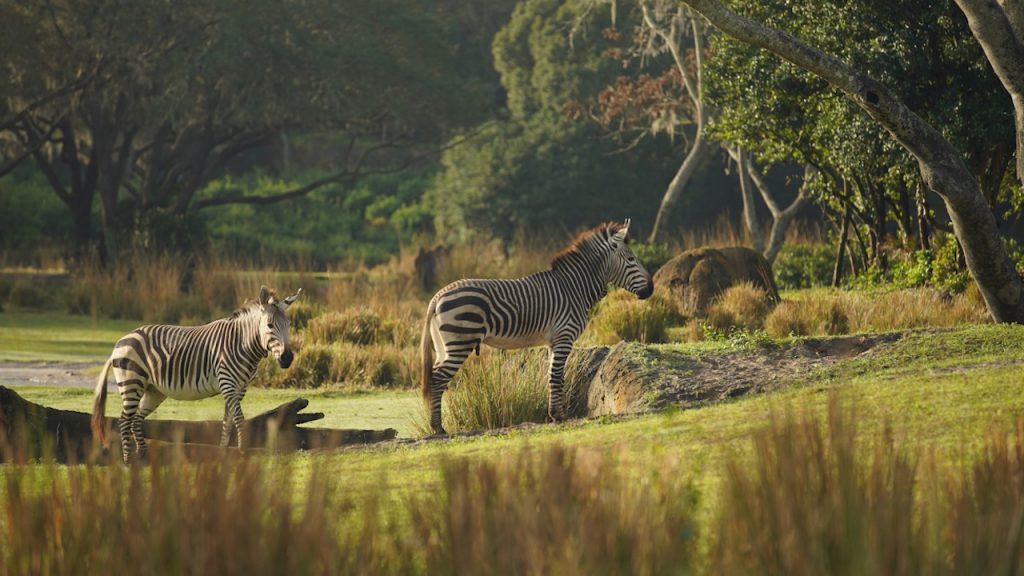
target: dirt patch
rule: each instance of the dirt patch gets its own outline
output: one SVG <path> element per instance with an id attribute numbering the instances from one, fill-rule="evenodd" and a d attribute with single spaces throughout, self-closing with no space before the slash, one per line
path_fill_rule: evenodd
<path id="1" fill-rule="evenodd" d="M 62 386 L 73 387 L 93 387 L 96 383 L 96 363 L 65 363 L 43 362 L 14 362 L 0 361 L 0 383 L 11 386 L 28 385 Z"/>
<path id="2" fill-rule="evenodd" d="M 694 354 L 670 349 L 639 346 L 621 343 L 603 353 L 590 351 L 591 362 L 584 362 L 577 376 L 590 385 L 587 395 L 587 414 L 591 416 L 642 412 L 671 406 L 690 407 L 709 404 L 741 396 L 778 390 L 832 363 L 872 353 L 878 345 L 897 341 L 902 335 L 895 334 L 808 339 L 791 344 L 731 352 Z"/>

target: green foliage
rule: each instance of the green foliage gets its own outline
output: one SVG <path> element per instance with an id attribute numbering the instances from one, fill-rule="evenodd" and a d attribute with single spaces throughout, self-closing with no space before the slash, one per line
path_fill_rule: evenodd
<path id="1" fill-rule="evenodd" d="M 47 264 L 39 260 L 39 247 L 55 248 L 61 246 L 67 237 L 70 226 L 70 215 L 58 197 L 54 195 L 42 174 L 24 168 L 20 168 L 0 181 L 0 231 L 0 254 L 8 264 L 42 266 Z"/>
<path id="2" fill-rule="evenodd" d="M 772 266 L 778 288 L 784 290 L 816 287 L 830 285 L 835 258 L 835 248 L 826 244 L 814 244 L 794 243 L 790 242 L 783 245 Z"/>
<path id="3" fill-rule="evenodd" d="M 647 270 L 652 276 L 667 262 L 675 255 L 667 244 L 632 243 L 631 248 L 634 254 L 643 264 Z"/>
<path id="4" fill-rule="evenodd" d="M 533 235 L 538 228 L 573 229 L 609 219 L 630 216 L 640 221 L 653 215 L 664 184 L 671 178 L 677 159 L 669 143 L 645 141 L 629 152 L 615 154 L 617 144 L 601 137 L 598 126 L 575 117 L 570 111 L 576 103 L 591 100 L 620 73 L 616 61 L 603 56 L 612 43 L 600 32 L 612 24 L 613 10 L 582 0 L 530 0 L 519 4 L 507 26 L 496 37 L 494 43 L 495 64 L 508 96 L 509 114 L 460 137 L 468 141 L 448 149 L 442 159 L 443 168 L 429 194 L 437 231 L 446 236 L 466 236 L 474 232 L 496 236 L 508 244 L 520 230 Z"/>
<path id="5" fill-rule="evenodd" d="M 890 285 L 900 288 L 933 287 L 951 293 L 962 293 L 972 281 L 968 270 L 960 261 L 960 250 L 955 237 L 951 234 L 935 234 L 932 240 L 932 248 L 928 250 L 917 250 L 909 252 L 894 252 L 889 255 L 889 267 L 884 270 L 873 264 L 848 283 L 853 287 L 861 289 Z M 1020 254 L 1016 249 L 1017 243 L 1011 240 L 1006 243 L 1012 258 L 1019 262 Z"/>
<path id="6" fill-rule="evenodd" d="M 399 246 L 431 230 L 431 217 L 421 199 L 431 180 L 430 172 L 410 172 L 370 176 L 351 186 L 334 185 L 322 188 L 305 197 L 274 205 L 229 205 L 207 209 L 203 214 L 211 250 L 248 261 L 262 263 L 306 261 L 319 270 L 339 261 L 362 261 L 368 265 L 380 264 L 398 253 Z M 310 171 L 284 180 L 254 171 L 240 178 L 228 176 L 213 182 L 203 193 L 203 197 L 214 198 L 224 195 L 241 193 L 248 196 L 266 196 L 296 188 L 323 175 Z"/>

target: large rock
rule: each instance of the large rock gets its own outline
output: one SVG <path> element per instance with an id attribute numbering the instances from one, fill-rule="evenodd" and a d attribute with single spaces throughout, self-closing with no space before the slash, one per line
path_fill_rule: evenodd
<path id="1" fill-rule="evenodd" d="M 659 269 L 654 278 L 655 285 L 665 289 L 680 314 L 690 317 L 703 317 L 711 303 L 729 287 L 740 283 L 749 282 L 765 291 L 771 301 L 777 303 L 779 296 L 770 265 L 760 253 L 745 247 L 728 247 L 724 248 L 701 248 L 689 250 L 672 259 Z"/>

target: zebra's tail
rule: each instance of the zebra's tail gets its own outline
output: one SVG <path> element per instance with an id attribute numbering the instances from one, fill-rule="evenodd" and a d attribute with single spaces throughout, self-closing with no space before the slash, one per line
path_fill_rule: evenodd
<path id="1" fill-rule="evenodd" d="M 431 389 L 431 378 L 433 367 L 433 345 L 430 327 L 430 323 L 435 313 L 435 303 L 432 301 L 428 307 L 425 319 L 421 342 L 421 376 L 420 381 L 421 393 L 429 405 L 432 396 Z"/>
<path id="2" fill-rule="evenodd" d="M 105 417 L 105 411 L 107 395 L 107 379 L 112 363 L 112 358 L 109 358 L 100 372 L 94 392 L 94 399 L 92 415 L 90 426 L 94 438 L 98 438 L 101 444 L 106 444 L 106 435 L 107 429 Z"/>

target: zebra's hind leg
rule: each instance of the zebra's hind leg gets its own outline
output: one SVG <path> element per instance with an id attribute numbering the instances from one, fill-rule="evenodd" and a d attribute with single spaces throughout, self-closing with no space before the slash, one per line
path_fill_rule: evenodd
<path id="1" fill-rule="evenodd" d="M 138 410 L 132 423 L 132 432 L 135 437 L 140 459 L 146 457 L 148 453 L 148 446 L 145 438 L 143 434 L 143 420 L 152 412 L 166 399 L 166 395 L 151 387 L 146 390 L 141 399 Z"/>
<path id="2" fill-rule="evenodd" d="M 121 437 L 123 459 L 126 464 L 130 463 L 133 444 L 139 445 L 138 441 L 141 436 L 141 419 L 139 419 L 139 436 L 135 437 L 135 422 L 138 417 L 138 411 L 141 394 L 140 386 L 123 383 L 119 383 L 119 391 L 122 397 L 122 411 L 118 422 L 118 426 Z"/>
<path id="3" fill-rule="evenodd" d="M 551 346 L 549 374 L 549 396 L 548 419 L 552 422 L 566 419 L 566 405 L 564 395 L 564 373 L 566 362 L 572 350 L 573 344 L 573 339 L 560 339 L 552 342 Z"/>
<path id="4" fill-rule="evenodd" d="M 431 426 L 435 434 L 448 434 L 442 424 L 442 402 L 443 394 L 448 388 L 449 383 L 465 361 L 470 351 L 450 351 L 445 360 L 433 368 L 431 376 L 431 403 L 430 407 L 431 413 Z"/>

